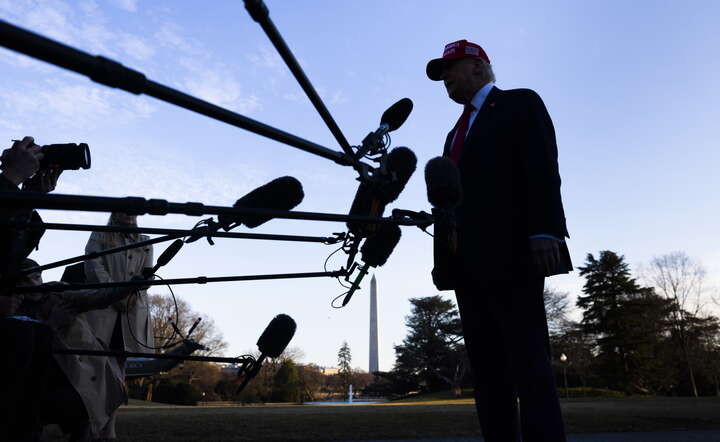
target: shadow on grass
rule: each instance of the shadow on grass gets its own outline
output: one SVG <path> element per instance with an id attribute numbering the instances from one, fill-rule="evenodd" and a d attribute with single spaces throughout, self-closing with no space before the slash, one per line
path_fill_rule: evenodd
<path id="1" fill-rule="evenodd" d="M 188 441 L 192 440 L 275 441 L 312 441 L 447 437 L 478 437 L 480 433 L 473 404 L 447 404 L 444 398 L 422 402 L 368 405 L 343 407 L 333 406 L 267 406 L 206 408 L 202 407 L 123 407 L 118 418 L 118 433 L 122 441 Z M 569 399 L 562 402 L 568 432 L 598 432 L 720 429 L 720 398 L 628 398 L 624 399 Z"/>

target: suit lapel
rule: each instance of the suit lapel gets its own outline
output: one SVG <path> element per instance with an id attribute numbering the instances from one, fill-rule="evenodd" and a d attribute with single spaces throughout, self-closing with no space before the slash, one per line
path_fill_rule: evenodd
<path id="1" fill-rule="evenodd" d="M 501 90 L 496 87 L 493 87 L 484 102 L 481 108 L 476 116 L 464 142 L 464 144 L 460 159 L 461 162 L 467 151 L 478 147 L 479 142 L 493 125 L 494 122 Z"/>

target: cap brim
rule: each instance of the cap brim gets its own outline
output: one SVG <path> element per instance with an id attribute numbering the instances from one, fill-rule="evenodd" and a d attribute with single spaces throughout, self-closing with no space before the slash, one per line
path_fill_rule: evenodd
<path id="1" fill-rule="evenodd" d="M 429 61 L 426 67 L 426 74 L 430 80 L 437 81 L 441 80 L 442 73 L 445 66 L 447 62 L 447 60 L 440 58 L 436 59 Z"/>

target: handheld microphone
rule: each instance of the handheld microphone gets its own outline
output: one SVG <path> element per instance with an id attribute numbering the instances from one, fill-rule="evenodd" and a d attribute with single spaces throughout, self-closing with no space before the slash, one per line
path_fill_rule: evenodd
<path id="1" fill-rule="evenodd" d="M 355 156 L 356 159 L 360 159 L 369 152 L 374 153 L 379 153 L 376 151 L 384 146 L 383 138 L 386 134 L 399 128 L 407 119 L 413 108 L 413 102 L 408 98 L 403 98 L 388 108 L 383 114 L 381 118 L 380 125 L 375 131 L 369 133 L 363 141 L 361 146 Z"/>
<path id="2" fill-rule="evenodd" d="M 455 263 L 458 245 L 457 230 L 455 211 L 462 201 L 462 185 L 458 166 L 448 157 L 435 157 L 428 162 L 425 169 L 425 176 L 428 200 L 433 207 L 434 228 L 433 243 L 434 267 L 432 271 L 433 281 L 438 290 L 451 290 L 456 288 L 456 283 L 454 275 Z"/>
<path id="3" fill-rule="evenodd" d="M 275 358 L 279 357 L 284 351 L 296 332 L 296 323 L 291 317 L 285 314 L 280 314 L 273 318 L 261 335 L 257 342 L 257 346 L 261 353 L 259 358 L 247 366 L 244 365 L 238 372 L 238 376 L 246 376 L 237 390 L 239 394 L 245 387 L 259 372 L 266 357 Z"/>
<path id="4" fill-rule="evenodd" d="M 362 181 L 359 185 L 349 213 L 350 215 L 371 216 L 382 216 L 386 205 L 397 199 L 416 169 L 417 159 L 414 153 L 408 147 L 399 147 L 394 149 L 387 155 L 385 164 L 388 174 L 379 182 L 366 182 Z M 377 230 L 377 225 L 354 221 L 346 222 L 349 231 L 357 236 L 365 236 Z"/>
<path id="5" fill-rule="evenodd" d="M 304 195 L 302 184 L 295 177 L 285 176 L 276 179 L 262 186 L 255 189 L 241 198 L 237 200 L 233 207 L 238 208 L 247 208 L 285 210 L 291 210 L 302 202 Z M 242 215 L 240 216 L 218 215 L 218 221 L 221 226 L 226 232 L 238 225 L 243 224 L 249 228 L 255 228 L 273 218 L 271 216 L 263 215 Z"/>
<path id="6" fill-rule="evenodd" d="M 342 307 L 346 306 L 355 292 L 359 287 L 360 282 L 368 272 L 370 267 L 378 267 L 384 265 L 398 243 L 401 237 L 401 231 L 399 226 L 395 224 L 386 224 L 379 230 L 377 234 L 365 240 L 361 250 L 362 259 L 364 263 L 360 269 L 358 275 L 349 290 L 342 303 Z"/>
<path id="7" fill-rule="evenodd" d="M 156 262 L 155 266 L 150 269 L 146 269 L 143 273 L 146 278 L 148 278 L 157 272 L 159 268 L 166 265 L 175 257 L 182 247 L 183 247 L 184 243 L 182 239 L 177 239 L 169 246 L 168 246 L 158 258 Z"/>

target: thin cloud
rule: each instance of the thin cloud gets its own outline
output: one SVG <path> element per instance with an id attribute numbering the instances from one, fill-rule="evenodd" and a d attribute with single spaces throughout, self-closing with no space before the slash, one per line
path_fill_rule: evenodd
<path id="1" fill-rule="evenodd" d="M 194 39 L 188 38 L 182 35 L 182 28 L 176 24 L 171 22 L 163 22 L 153 36 L 154 41 L 161 46 L 171 48 L 185 53 L 188 55 L 198 55 L 203 53 L 202 44 Z"/>
<path id="2" fill-rule="evenodd" d="M 90 52 L 99 53 L 106 56 L 115 57 L 125 54 L 138 60 L 146 60 L 154 55 L 154 50 L 148 42 L 139 36 L 122 31 L 114 30 L 107 26 L 107 18 L 95 2 L 89 2 L 69 3 L 58 0 L 49 0 L 41 3 L 25 0 L 14 1 L 0 0 L 0 9 L 11 22 L 18 23 L 22 26 L 65 44 Z M 117 0 L 118 6 L 129 11 L 136 7 L 136 1 Z"/>
<path id="3" fill-rule="evenodd" d="M 339 90 L 334 93 L 330 99 L 330 104 L 334 104 L 333 105 L 346 103 L 348 101 L 347 98 L 342 90 Z"/>
<path id="4" fill-rule="evenodd" d="M 255 54 L 253 53 L 246 56 L 255 67 L 280 71 L 283 66 L 283 63 L 282 59 L 277 52 L 267 47 L 260 47 Z"/>
<path id="5" fill-rule="evenodd" d="M 260 107 L 259 99 L 255 95 L 244 96 L 239 82 L 230 74 L 228 69 L 223 66 L 212 68 L 191 59 L 180 60 L 180 65 L 189 71 L 182 83 L 183 88 L 192 94 L 217 105 L 229 107 L 242 113 L 252 113 Z"/>
<path id="6" fill-rule="evenodd" d="M 112 3 L 119 8 L 129 12 L 136 12 L 137 10 L 137 0 L 112 0 Z"/>
<path id="7" fill-rule="evenodd" d="M 143 98 L 129 100 L 125 95 L 119 96 L 120 92 L 92 85 L 71 84 L 57 80 L 49 80 L 39 84 L 27 82 L 12 88 L 0 88 L 0 107 L 5 115 L 13 115 L 14 120 L 3 125 L 9 128 L 35 125 L 39 120 L 49 127 L 70 127 L 90 129 L 107 125 L 126 124 L 137 118 L 148 118 L 156 109 Z"/>
<path id="8" fill-rule="evenodd" d="M 142 39 L 136 36 L 128 34 L 124 34 L 119 44 L 128 56 L 142 61 L 150 59 L 155 53 L 155 49 Z"/>

